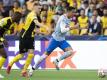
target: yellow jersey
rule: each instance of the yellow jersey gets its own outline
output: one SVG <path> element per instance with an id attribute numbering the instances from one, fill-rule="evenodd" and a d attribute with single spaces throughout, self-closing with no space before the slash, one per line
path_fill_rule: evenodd
<path id="1" fill-rule="evenodd" d="M 7 17 L 0 20 L 0 37 L 3 37 L 5 33 L 6 32 L 12 27 L 14 23 L 12 22 L 12 18 L 11 17 Z"/>
<path id="2" fill-rule="evenodd" d="M 37 21 L 41 22 L 41 20 L 40 16 L 37 16 L 33 11 L 31 12 L 27 15 L 24 27 L 23 26 L 21 37 L 32 37 L 33 32 L 35 28 L 35 25 L 37 27 L 35 23 L 34 24 L 34 20 L 39 20 Z"/>

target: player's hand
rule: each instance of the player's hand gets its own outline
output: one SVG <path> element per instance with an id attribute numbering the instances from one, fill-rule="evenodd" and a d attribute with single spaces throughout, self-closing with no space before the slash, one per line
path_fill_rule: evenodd
<path id="1" fill-rule="evenodd" d="M 3 43 L 5 47 L 8 47 L 9 46 L 7 40 L 4 40 Z"/>
<path id="2" fill-rule="evenodd" d="M 79 25 L 77 24 L 72 27 L 70 27 L 71 31 L 73 29 L 79 29 Z"/>

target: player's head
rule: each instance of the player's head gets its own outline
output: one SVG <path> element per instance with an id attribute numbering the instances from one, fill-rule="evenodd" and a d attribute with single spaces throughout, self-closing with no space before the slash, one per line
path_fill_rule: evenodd
<path id="1" fill-rule="evenodd" d="M 19 12 L 15 12 L 12 16 L 12 18 L 13 22 L 14 22 L 18 23 L 20 20 L 22 16 L 23 15 Z"/>
<path id="2" fill-rule="evenodd" d="M 70 18 L 74 16 L 75 12 L 76 12 L 74 7 L 68 7 L 67 9 L 67 13 L 66 13 L 68 18 Z"/>
<path id="3" fill-rule="evenodd" d="M 41 7 L 40 3 L 35 3 L 33 9 L 36 14 L 40 14 L 42 6 Z"/>

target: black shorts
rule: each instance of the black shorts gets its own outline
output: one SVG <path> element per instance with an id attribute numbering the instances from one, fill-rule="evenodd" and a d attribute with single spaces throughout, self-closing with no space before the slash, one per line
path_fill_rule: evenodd
<path id="1" fill-rule="evenodd" d="M 20 38 L 19 45 L 19 49 L 20 53 L 24 53 L 28 51 L 28 49 L 34 49 L 34 38 Z"/>

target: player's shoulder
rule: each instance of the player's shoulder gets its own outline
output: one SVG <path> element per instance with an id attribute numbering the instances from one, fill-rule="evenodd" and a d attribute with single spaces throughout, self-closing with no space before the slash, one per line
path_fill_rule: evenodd
<path id="1" fill-rule="evenodd" d="M 26 20 L 29 20 L 27 21 L 32 20 L 35 18 L 35 13 L 33 11 L 31 12 L 27 15 Z"/>
<path id="2" fill-rule="evenodd" d="M 66 21 L 66 19 L 67 19 L 65 14 L 64 14 L 60 16 L 59 21 Z"/>
<path id="3" fill-rule="evenodd" d="M 26 16 L 29 18 L 30 18 L 34 16 L 34 12 L 33 11 L 31 12 Z"/>
<path id="4" fill-rule="evenodd" d="M 66 17 L 66 15 L 64 14 L 60 16 L 61 19 L 65 19 Z"/>

